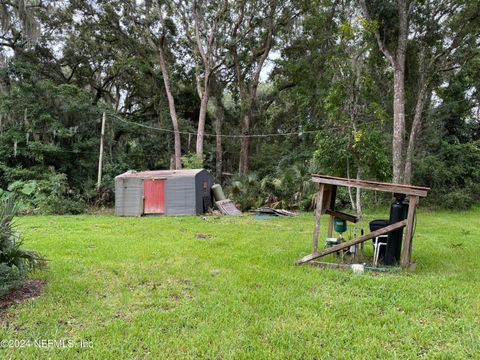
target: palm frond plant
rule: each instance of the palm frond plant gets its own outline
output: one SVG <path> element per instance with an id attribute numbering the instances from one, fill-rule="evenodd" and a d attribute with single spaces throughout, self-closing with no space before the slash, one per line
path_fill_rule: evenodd
<path id="1" fill-rule="evenodd" d="M 311 172 L 307 165 L 302 163 L 296 163 L 286 167 L 277 169 L 277 177 L 272 180 L 274 194 L 277 202 L 271 204 L 272 207 L 290 209 L 305 210 L 310 208 L 311 197 L 315 195 L 315 188 L 310 179 L 311 178 L 310 174 Z"/>
<path id="2" fill-rule="evenodd" d="M 28 273 L 45 265 L 45 259 L 36 252 L 22 249 L 22 242 L 19 237 L 19 235 L 13 220 L 16 211 L 15 200 L 13 196 L 0 202 L 0 297 L 4 295 L 6 291 L 22 282 Z"/>
<path id="3" fill-rule="evenodd" d="M 234 200 L 240 207 L 241 210 L 244 211 L 261 206 L 263 202 L 261 191 L 261 185 L 256 174 L 255 173 L 251 173 L 244 176 L 240 176 L 234 179 L 230 185 L 227 189 L 227 192 Z"/>
<path id="4" fill-rule="evenodd" d="M 228 193 L 240 207 L 243 211 L 258 207 L 265 205 L 273 208 L 277 208 L 297 210 L 309 210 L 312 206 L 316 190 L 314 185 L 311 181 L 311 175 L 312 170 L 308 164 L 300 163 L 296 163 L 283 168 L 279 166 L 275 175 L 267 175 L 261 179 L 254 173 L 235 178 L 228 188 Z"/>

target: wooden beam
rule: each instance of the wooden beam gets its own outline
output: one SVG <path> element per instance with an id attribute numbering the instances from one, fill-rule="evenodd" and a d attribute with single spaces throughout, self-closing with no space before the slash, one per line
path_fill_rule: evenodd
<path id="1" fill-rule="evenodd" d="M 320 183 L 318 194 L 317 192 L 316 199 L 315 221 L 315 222 L 313 238 L 312 247 L 312 254 L 313 254 L 317 253 L 318 249 L 318 242 L 320 227 L 320 220 L 322 212 L 323 199 L 324 193 L 324 185 Z"/>
<path id="2" fill-rule="evenodd" d="M 406 230 L 404 242 L 402 252 L 401 259 L 401 263 L 402 267 L 407 267 L 410 265 L 412 244 L 414 227 L 414 222 L 416 209 L 416 205 L 418 201 L 418 196 L 409 196 L 409 206 L 408 210 Z"/>
<path id="3" fill-rule="evenodd" d="M 394 230 L 401 228 L 405 226 L 408 220 L 404 220 L 390 225 L 365 235 L 343 243 L 325 249 L 319 253 L 313 253 L 300 259 L 295 263 L 299 265 L 335 252 L 345 249 L 349 247 L 366 241 L 374 238 L 381 235 L 384 235 Z"/>
<path id="4" fill-rule="evenodd" d="M 403 184 L 387 182 L 374 181 L 370 180 L 363 180 L 355 178 L 347 178 L 331 176 L 330 175 L 316 174 L 315 173 L 311 175 L 318 178 L 323 178 L 339 180 L 343 180 L 352 181 L 358 183 L 378 184 L 383 185 L 403 187 L 404 188 L 417 189 L 429 191 L 431 189 L 428 187 L 411 185 L 407 184 Z"/>
<path id="5" fill-rule="evenodd" d="M 327 208 L 326 213 L 332 216 L 346 220 L 351 222 L 356 223 L 360 220 L 358 217 L 348 214 L 333 210 Z"/>
<path id="6" fill-rule="evenodd" d="M 315 176 L 312 176 L 312 182 L 323 184 L 327 184 L 340 186 L 355 187 L 385 192 L 405 194 L 406 195 L 413 195 L 423 197 L 427 197 L 427 190 L 416 188 L 412 188 L 400 185 L 394 185 L 372 182 L 367 182 L 359 181 L 352 179 L 340 180 L 333 178 L 327 178 Z"/>

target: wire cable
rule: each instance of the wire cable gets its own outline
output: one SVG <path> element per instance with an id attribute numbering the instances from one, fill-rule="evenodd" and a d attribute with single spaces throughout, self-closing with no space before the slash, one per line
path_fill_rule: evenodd
<path id="1" fill-rule="evenodd" d="M 259 134 L 238 135 L 220 134 L 220 135 L 208 133 L 204 133 L 203 137 L 214 137 L 219 136 L 225 138 L 256 138 L 275 137 L 280 136 L 301 135 L 309 133 L 316 133 L 320 130 L 306 130 L 308 131 L 293 132 L 281 133 Z M 161 128 L 130 121 L 124 119 L 112 113 L 107 113 L 115 119 L 127 124 L 133 125 L 153 130 L 172 133 L 176 133 L 173 129 Z M 183 131 L 178 131 L 179 134 L 190 135 L 197 136 L 197 133 L 193 132 Z"/>

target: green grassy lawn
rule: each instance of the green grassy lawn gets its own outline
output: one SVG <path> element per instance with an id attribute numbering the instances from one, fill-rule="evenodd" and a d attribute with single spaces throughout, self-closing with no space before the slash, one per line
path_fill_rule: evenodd
<path id="1" fill-rule="evenodd" d="M 299 358 L 430 358 L 480 358 L 480 208 L 464 213 L 419 211 L 412 256 L 418 263 L 415 272 L 353 274 L 349 271 L 293 265 L 295 260 L 310 252 L 313 224 L 313 214 L 262 221 L 248 217 L 169 217 L 119 218 L 106 215 L 22 217 L 16 220 L 23 233 L 26 248 L 38 250 L 50 260 L 48 269 L 33 275 L 48 282 L 41 297 L 9 308 L 0 321 L 0 339 L 34 340 L 65 339 L 75 341 L 74 348 L 34 347 L 0 349 L 0 358 L 67 358 L 78 357 L 104 359 L 213 358 Z M 79 340 L 91 341 L 91 347 L 79 348 Z M 381 215 L 365 216 L 364 225 L 370 220 Z M 195 234 L 207 234 L 209 238 L 197 238 Z M 326 218 L 322 224 L 324 237 Z"/>

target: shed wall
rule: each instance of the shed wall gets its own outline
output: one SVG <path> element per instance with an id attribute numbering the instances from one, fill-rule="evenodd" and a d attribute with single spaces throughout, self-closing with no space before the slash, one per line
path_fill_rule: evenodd
<path id="1" fill-rule="evenodd" d="M 143 212 L 143 180 L 136 178 L 121 178 L 115 180 L 115 214 L 118 216 L 141 216 Z"/>
<path id="2" fill-rule="evenodd" d="M 171 177 L 167 177 L 165 183 L 165 205 L 166 215 L 191 215 L 196 213 L 195 194 L 195 176 L 173 176 Z"/>
<path id="3" fill-rule="evenodd" d="M 207 211 L 209 207 L 212 207 L 211 187 L 212 187 L 214 180 L 211 174 L 208 171 L 204 170 L 196 174 L 195 179 L 195 190 L 196 194 L 195 196 L 196 202 L 196 206 L 195 210 L 197 215 L 201 215 Z M 205 191 L 202 183 L 207 182 L 207 188 Z M 204 202 L 204 195 L 205 197 L 205 205 Z"/>

